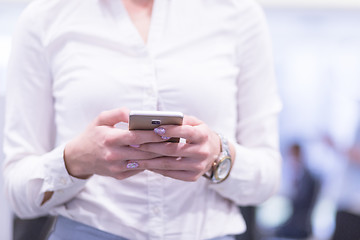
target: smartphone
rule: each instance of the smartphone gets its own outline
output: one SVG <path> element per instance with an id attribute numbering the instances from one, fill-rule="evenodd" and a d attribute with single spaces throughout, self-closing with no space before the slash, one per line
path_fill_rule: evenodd
<path id="1" fill-rule="evenodd" d="M 161 125 L 182 125 L 183 119 L 183 113 L 179 112 L 165 111 L 131 111 L 129 115 L 129 130 L 152 130 L 157 127 Z M 172 138 L 167 141 L 173 142 L 179 142 L 180 138 Z"/>

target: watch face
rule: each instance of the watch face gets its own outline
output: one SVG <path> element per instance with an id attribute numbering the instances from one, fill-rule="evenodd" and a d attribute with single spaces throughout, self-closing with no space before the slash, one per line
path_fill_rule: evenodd
<path id="1" fill-rule="evenodd" d="M 228 173 L 229 174 L 231 167 L 231 159 L 228 157 L 226 157 L 220 161 L 217 168 L 215 173 L 216 177 L 218 180 L 222 180 L 227 177 Z"/>

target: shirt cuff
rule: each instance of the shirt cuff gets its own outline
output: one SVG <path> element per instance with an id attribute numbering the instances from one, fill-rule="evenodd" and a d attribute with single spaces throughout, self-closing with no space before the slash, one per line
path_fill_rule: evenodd
<path id="1" fill-rule="evenodd" d="M 280 180 L 280 175 L 281 163 L 278 155 L 271 154 L 271 150 L 257 149 L 249 149 L 237 144 L 234 144 L 236 151 L 236 157 L 229 176 L 226 180 L 218 184 L 210 184 L 209 187 L 224 197 L 229 199 L 240 205 L 252 205 L 261 203 L 274 194 L 276 187 Z"/>
<path id="2" fill-rule="evenodd" d="M 46 157 L 46 161 L 44 164 L 44 183 L 41 190 L 42 193 L 52 191 L 56 191 L 69 188 L 78 186 L 79 187 L 84 186 L 87 180 L 76 178 L 70 175 L 67 170 L 65 164 L 63 155 L 64 155 L 65 144 L 59 146 L 49 153 L 50 154 Z"/>

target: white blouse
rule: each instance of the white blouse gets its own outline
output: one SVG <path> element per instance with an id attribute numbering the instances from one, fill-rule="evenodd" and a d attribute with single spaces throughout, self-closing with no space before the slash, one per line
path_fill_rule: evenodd
<path id="1" fill-rule="evenodd" d="M 58 214 L 90 225 L 102 230 L 131 239 L 206 239 L 245 231 L 245 224 L 237 206 L 258 204 L 269 198 L 277 189 L 280 178 L 281 159 L 278 149 L 277 116 L 281 107 L 277 92 L 268 32 L 263 12 L 253 0 L 155 0 L 148 40 L 145 44 L 130 19 L 120 0 L 34 0 L 21 16 L 15 35 L 8 73 L 5 138 L 4 149 L 6 156 L 4 171 L 7 193 L 14 210 L 20 217 L 29 218 L 49 213 Z M 184 182 L 146 171 L 124 180 L 120 180 L 96 175 L 87 180 L 82 180 L 71 177 L 66 170 L 63 159 L 63 152 L 65 144 L 84 130 L 87 125 L 102 111 L 126 106 L 132 110 L 160 110 L 179 111 L 202 120 L 215 131 L 221 133 L 236 145 L 236 159 L 230 177 L 222 184 L 212 184 L 204 177 L 195 182 Z M 41 207 L 41 202 L 46 191 L 54 191 L 52 198 Z"/>

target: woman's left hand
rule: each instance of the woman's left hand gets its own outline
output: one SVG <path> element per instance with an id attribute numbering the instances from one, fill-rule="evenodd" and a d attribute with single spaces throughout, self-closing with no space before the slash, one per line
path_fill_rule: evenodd
<path id="1" fill-rule="evenodd" d="M 184 121 L 182 126 L 166 125 L 159 128 L 155 131 L 159 136 L 164 138 L 169 137 L 178 137 L 186 139 L 186 143 L 174 143 L 170 142 L 152 143 L 148 143 L 136 146 L 139 150 L 158 154 L 164 156 L 149 160 L 137 160 L 138 165 L 137 170 L 142 169 L 146 169 L 163 175 L 169 177 L 185 181 L 197 181 L 203 174 L 207 172 L 220 153 L 220 139 L 218 135 L 209 128 L 206 124 L 194 117 L 189 116 L 185 116 Z"/>

